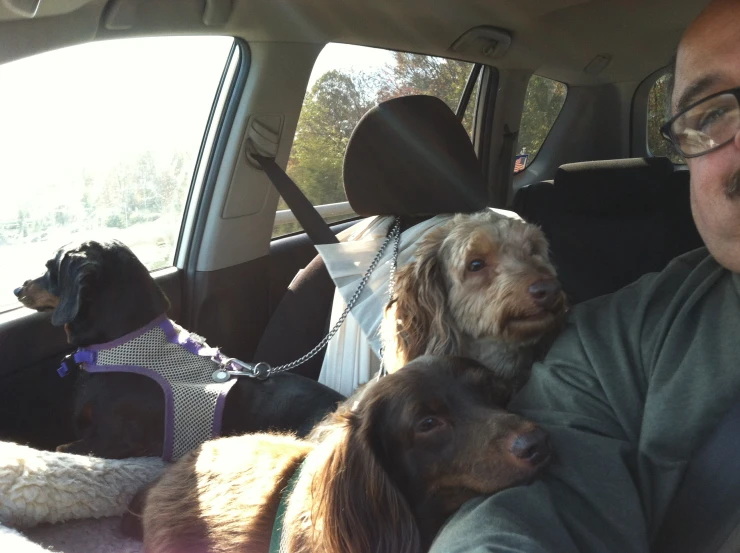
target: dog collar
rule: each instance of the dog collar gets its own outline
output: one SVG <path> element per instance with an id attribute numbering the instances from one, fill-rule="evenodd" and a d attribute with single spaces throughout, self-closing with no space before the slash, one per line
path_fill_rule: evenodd
<path id="1" fill-rule="evenodd" d="M 163 314 L 141 328 L 111 342 L 79 348 L 76 352 L 64 360 L 58 371 L 61 377 L 67 374 L 71 365 L 76 364 L 89 373 L 125 372 L 144 375 L 156 381 L 164 391 L 165 409 L 163 457 L 165 461 L 175 460 L 204 442 L 220 434 L 223 411 L 227 394 L 237 379 L 230 379 L 224 382 L 214 382 L 212 376 L 215 369 L 223 365 L 224 359 L 219 350 L 208 346 L 202 337 L 185 331 Z"/>
<path id="2" fill-rule="evenodd" d="M 302 466 L 305 464 L 305 458 L 296 469 L 283 490 L 282 490 L 275 520 L 273 526 L 269 548 L 269 553 L 280 553 L 281 549 L 281 542 L 284 524 L 284 519 L 287 508 L 288 499 L 294 489 L 299 478 Z"/>

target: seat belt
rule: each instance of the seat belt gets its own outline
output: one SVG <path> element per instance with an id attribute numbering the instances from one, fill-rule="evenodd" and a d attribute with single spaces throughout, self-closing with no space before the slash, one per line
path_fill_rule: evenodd
<path id="1" fill-rule="evenodd" d="M 508 205 L 511 178 L 513 174 L 513 153 L 518 137 L 518 131 L 511 131 L 508 124 L 504 124 L 502 143 L 499 153 L 498 160 L 498 176 L 495 189 L 489 189 L 489 205 L 496 206 L 503 206 Z M 506 184 L 505 190 L 502 183 Z"/>
<path id="2" fill-rule="evenodd" d="M 692 455 L 681 483 L 667 512 L 653 548 L 653 553 L 727 553 L 740 551 L 740 401 L 725 416 L 705 443 Z"/>
<path id="3" fill-rule="evenodd" d="M 265 156 L 252 152 L 251 157 L 258 163 L 279 193 L 309 237 L 314 245 L 338 243 L 339 241 L 334 233 L 315 208 L 295 183 L 276 162 L 274 158 Z"/>

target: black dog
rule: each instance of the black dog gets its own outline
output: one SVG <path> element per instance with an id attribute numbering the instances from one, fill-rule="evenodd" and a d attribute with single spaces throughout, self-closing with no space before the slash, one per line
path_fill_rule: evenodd
<path id="1" fill-rule="evenodd" d="M 123 244 L 116 241 L 101 243 L 90 241 L 73 248 L 63 248 L 46 264 L 47 272 L 37 279 L 27 281 L 14 292 L 24 306 L 40 311 L 51 311 L 52 325 L 64 326 L 70 345 L 81 347 L 112 342 L 143 327 L 169 310 L 169 301 L 138 258 Z M 159 384 L 147 376 L 122 372 L 95 374 L 79 371 L 75 401 L 75 413 L 79 440 L 57 447 L 58 451 L 112 458 L 139 456 L 160 456 L 163 452 L 165 407 L 163 391 Z M 303 436 L 344 398 L 331 389 L 305 377 L 281 372 L 265 380 L 241 377 L 227 394 L 222 420 L 221 435 L 229 435 L 270 430 L 291 431 Z"/>

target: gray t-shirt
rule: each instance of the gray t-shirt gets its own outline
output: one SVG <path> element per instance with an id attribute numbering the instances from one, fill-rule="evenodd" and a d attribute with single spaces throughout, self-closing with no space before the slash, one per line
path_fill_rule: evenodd
<path id="1" fill-rule="evenodd" d="M 542 479 L 529 486 L 510 489 L 490 497 L 470 501 L 446 523 L 431 549 L 431 553 L 510 552 L 586 553 L 603 552 L 648 552 L 693 451 L 701 444 L 734 403 L 740 399 L 740 276 L 724 269 L 702 248 L 674 260 L 662 273 L 648 275 L 619 292 L 583 303 L 572 310 L 566 327 L 543 363 L 535 365 L 530 381 L 509 408 L 542 425 L 550 434 L 556 457 Z"/>

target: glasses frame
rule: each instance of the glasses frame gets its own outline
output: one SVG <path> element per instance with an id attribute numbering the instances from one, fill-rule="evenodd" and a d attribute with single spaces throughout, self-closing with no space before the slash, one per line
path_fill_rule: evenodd
<path id="1" fill-rule="evenodd" d="M 660 127 L 660 132 L 663 138 L 671 142 L 678 152 L 686 159 L 699 157 L 718 149 L 734 140 L 737 133 L 737 131 L 733 137 L 722 143 L 714 146 L 707 150 L 697 154 L 686 155 L 679 145 L 671 128 L 674 122 L 690 110 L 703 103 L 721 95 L 732 94 L 736 99 L 740 107 L 740 87 L 736 87 L 731 89 L 723 90 L 705 97 L 691 104 L 672 117 Z"/>

